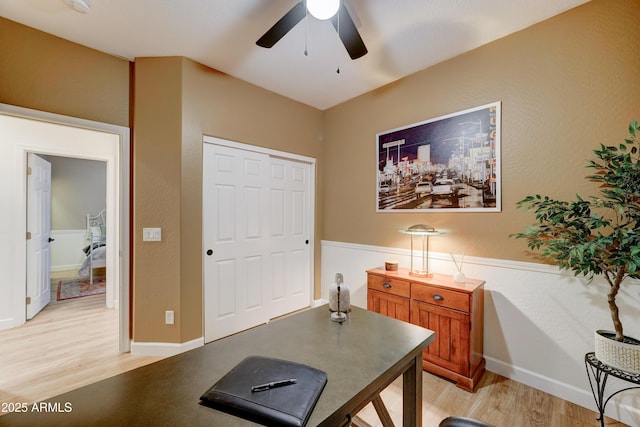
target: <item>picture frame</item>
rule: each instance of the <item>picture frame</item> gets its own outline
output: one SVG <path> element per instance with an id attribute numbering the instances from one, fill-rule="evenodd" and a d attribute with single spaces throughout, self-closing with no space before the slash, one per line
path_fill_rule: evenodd
<path id="1" fill-rule="evenodd" d="M 501 101 L 491 103 L 376 134 L 376 212 L 501 212 L 500 150 L 501 146 Z"/>

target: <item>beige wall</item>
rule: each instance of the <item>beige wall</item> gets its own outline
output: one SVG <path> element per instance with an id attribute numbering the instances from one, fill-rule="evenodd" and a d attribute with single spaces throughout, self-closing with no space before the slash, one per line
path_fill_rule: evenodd
<path id="1" fill-rule="evenodd" d="M 0 102 L 17 106 L 122 126 L 129 127 L 129 62 L 101 52 L 78 45 L 5 19 L 0 16 Z"/>
<path id="2" fill-rule="evenodd" d="M 180 298 L 181 250 L 181 189 L 182 179 L 181 153 L 182 149 L 181 126 L 182 87 L 181 82 L 181 58 L 144 58 L 135 60 L 135 100 L 134 111 L 135 123 L 133 139 L 133 257 L 133 341 L 138 342 L 181 342 L 180 319 L 182 302 Z M 142 242 L 143 227 L 160 227 L 162 231 L 162 242 Z M 165 310 L 175 310 L 176 325 L 165 325 Z"/>
<path id="3" fill-rule="evenodd" d="M 96 215 L 106 207 L 106 162 L 93 160 L 46 155 L 41 156 L 51 163 L 51 230 L 81 230 L 86 229 L 86 214 Z"/>
<path id="4" fill-rule="evenodd" d="M 323 239 L 328 240 L 407 249 L 410 241 L 397 231 L 412 224 L 425 223 L 447 231 L 447 235 L 431 239 L 431 250 L 492 258 L 534 261 L 525 254 L 526 243 L 507 237 L 533 221 L 532 214 L 515 209 L 515 203 L 528 194 L 540 193 L 562 198 L 573 198 L 576 193 L 587 194 L 595 188 L 583 179 L 589 172 L 584 166 L 599 143 L 616 144 L 625 137 L 629 121 L 640 116 L 640 31 L 636 17 L 640 15 L 640 2 L 633 0 L 596 0 L 539 24 L 418 73 L 324 112 L 325 163 L 331 167 L 325 174 Z M 488 103 L 502 101 L 502 213 L 375 213 L 376 173 L 376 133 Z"/>
<path id="5" fill-rule="evenodd" d="M 206 67 L 185 58 L 137 58 L 135 67 L 134 199 L 134 342 L 185 342 L 202 336 L 202 135 L 206 134 L 230 140 L 313 157 L 321 164 L 321 112 Z M 163 242 L 141 242 L 142 227 L 163 227 Z M 164 310 L 175 310 L 176 326 L 164 325 Z M 321 216 L 317 214 L 317 234 L 320 230 Z M 320 265 L 317 257 L 316 272 L 319 278 Z"/>

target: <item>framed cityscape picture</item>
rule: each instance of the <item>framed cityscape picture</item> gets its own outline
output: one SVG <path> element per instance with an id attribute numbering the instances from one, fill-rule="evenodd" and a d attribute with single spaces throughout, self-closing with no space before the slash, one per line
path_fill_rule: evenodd
<path id="1" fill-rule="evenodd" d="M 376 171 L 377 212 L 437 211 L 460 212 L 499 212 L 501 208 L 500 162 L 501 102 L 489 104 L 450 114 L 377 134 L 376 149 L 377 166 Z"/>

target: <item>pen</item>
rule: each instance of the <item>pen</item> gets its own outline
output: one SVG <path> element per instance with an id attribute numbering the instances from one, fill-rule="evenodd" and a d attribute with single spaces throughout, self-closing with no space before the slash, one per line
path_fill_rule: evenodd
<path id="1" fill-rule="evenodd" d="M 251 390 L 252 392 L 256 392 L 263 391 L 278 387 L 294 384 L 297 382 L 297 379 L 288 379 L 284 380 L 276 381 L 258 385 L 252 386 Z"/>

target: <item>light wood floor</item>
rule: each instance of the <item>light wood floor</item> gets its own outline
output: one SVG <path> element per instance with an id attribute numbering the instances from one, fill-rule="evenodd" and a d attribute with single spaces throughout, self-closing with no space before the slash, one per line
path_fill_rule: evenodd
<path id="1" fill-rule="evenodd" d="M 155 361 L 161 358 L 118 353 L 118 311 L 105 308 L 105 295 L 97 295 L 62 301 L 56 301 L 55 290 L 53 285 L 51 303 L 22 327 L 0 331 L 0 402 L 30 403 L 48 398 L 79 387 Z M 60 273 L 55 279 L 65 275 Z"/>
<path id="2" fill-rule="evenodd" d="M 485 373 L 476 393 L 469 393 L 458 388 L 448 381 L 423 371 L 423 427 L 437 427 L 440 421 L 449 416 L 464 416 L 474 418 L 499 427 L 569 427 L 588 426 L 595 427 L 600 425 L 596 413 L 548 394 L 490 372 Z M 380 394 L 396 426 L 402 425 L 402 380 L 398 379 Z M 371 426 L 382 426 L 372 405 L 370 404 L 357 415 Z M 621 427 L 626 425 L 605 417 L 605 425 Z"/>
<path id="3" fill-rule="evenodd" d="M 32 320 L 22 327 L 0 332 L 0 402 L 32 402 L 42 400 L 79 387 L 158 360 L 161 358 L 118 353 L 118 334 L 117 311 L 104 308 L 105 299 L 103 295 L 57 302 L 54 297 L 49 305 Z M 468 416 L 483 420 L 496 426 L 532 426 L 555 427 L 597 426 L 596 413 L 490 372 L 486 372 L 476 393 L 472 394 L 464 391 L 447 381 L 427 373 L 423 373 L 423 427 L 437 426 L 440 420 L 450 415 Z M 386 389 L 381 395 L 396 425 L 402 425 L 402 380 L 399 379 Z M 371 403 L 360 412 L 359 417 L 372 426 L 382 426 Z M 607 426 L 625 426 L 607 418 Z"/>

